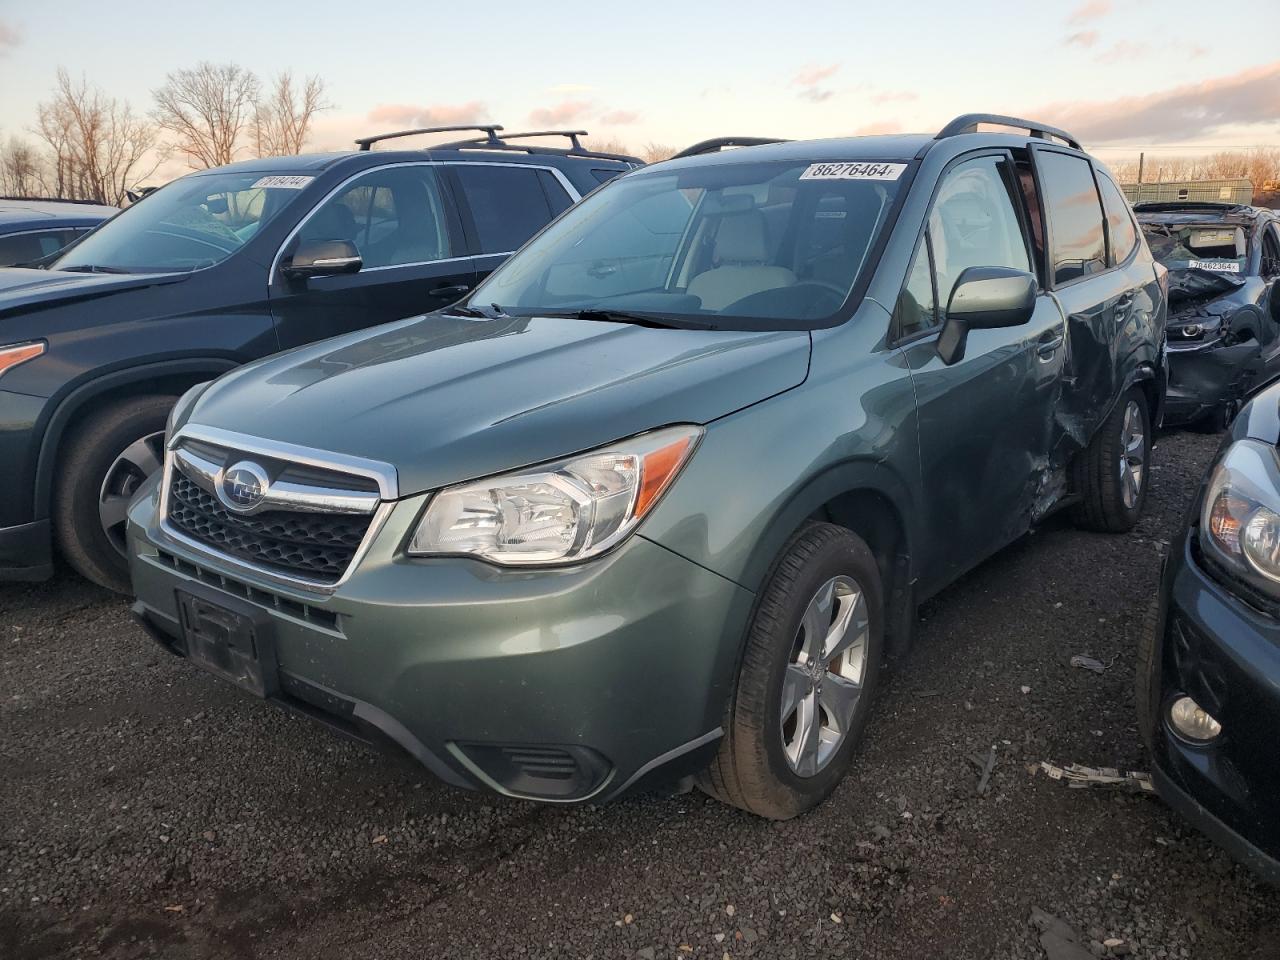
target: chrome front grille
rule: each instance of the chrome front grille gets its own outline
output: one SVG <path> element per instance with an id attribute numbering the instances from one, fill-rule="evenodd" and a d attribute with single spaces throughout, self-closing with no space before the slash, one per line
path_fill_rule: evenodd
<path id="1" fill-rule="evenodd" d="M 361 465 L 345 459 L 332 464 L 323 461 L 324 454 L 215 432 L 213 440 L 206 434 L 178 435 L 167 452 L 162 500 L 163 526 L 166 534 L 213 557 L 256 571 L 270 579 L 313 589 L 331 588 L 346 578 L 366 548 L 394 498 L 394 472 L 380 464 Z M 243 485 L 232 486 L 236 478 L 250 474 L 263 479 L 245 496 Z"/>

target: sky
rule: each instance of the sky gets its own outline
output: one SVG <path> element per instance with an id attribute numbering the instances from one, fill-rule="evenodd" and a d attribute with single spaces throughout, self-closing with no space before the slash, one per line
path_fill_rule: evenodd
<path id="1" fill-rule="evenodd" d="M 175 12 L 195 6 L 126 0 L 35 4 L 27 0 L 0 0 L 0 137 L 28 133 L 61 65 L 145 112 L 167 72 L 205 61 L 237 63 L 266 79 L 283 70 L 324 78 L 332 108 L 320 116 L 310 145 L 318 150 L 348 147 L 352 138 L 389 129 L 487 120 L 513 130 L 547 126 L 584 128 L 600 139 L 616 138 L 638 150 L 650 141 L 679 147 L 717 134 L 802 138 L 938 129 L 955 114 L 976 111 L 1022 115 L 1065 127 L 1106 160 L 1235 147 L 1280 144 L 1280 13 L 1275 0 L 1244 0 L 1211 10 L 1192 0 L 1070 0 L 1046 5 L 1013 0 L 875 3 L 768 0 L 661 0 L 608 4 L 492 0 L 465 4 L 387 0 L 362 5 L 315 0 L 283 4 L 229 0 L 200 5 L 198 17 Z"/>

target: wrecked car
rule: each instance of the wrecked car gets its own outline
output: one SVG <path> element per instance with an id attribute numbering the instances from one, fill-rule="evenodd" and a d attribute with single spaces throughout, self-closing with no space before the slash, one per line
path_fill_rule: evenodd
<path id="1" fill-rule="evenodd" d="M 1137 699 L 1140 730 L 1152 757 L 1152 777 L 1157 791 L 1172 807 L 1237 859 L 1276 885 L 1280 883 L 1280 781 L 1276 734 L 1280 718 L 1280 429 L 1280 384 L 1268 387 L 1247 403 L 1234 421 L 1191 512 L 1188 526 L 1170 547 L 1152 627 L 1140 634 Z"/>
<path id="2" fill-rule="evenodd" d="M 828 797 L 852 765 L 886 654 L 908 646 L 919 604 L 1062 506 L 1095 531 L 1132 529 L 1147 497 L 1152 431 L 1162 404 L 1163 279 L 1113 178 L 1066 133 L 1025 120 L 981 114 L 958 117 L 937 134 L 778 142 L 713 139 L 603 186 L 546 228 L 463 301 L 430 315 L 300 348 L 185 393 L 166 427 L 164 469 L 132 503 L 128 527 L 137 618 L 165 648 L 246 691 L 368 740 L 393 744 L 451 784 L 545 802 L 605 801 L 637 787 L 693 777 L 708 794 L 764 817 L 791 818 Z M 1022 132 L 979 131 L 993 122 Z"/>
<path id="3" fill-rule="evenodd" d="M 1243 398 L 1280 375 L 1280 216 L 1264 208 L 1210 202 L 1138 203 L 1135 210 L 1154 257 L 1169 270 L 1168 370 L 1167 424 L 1200 424 L 1219 431 L 1229 423 Z"/>

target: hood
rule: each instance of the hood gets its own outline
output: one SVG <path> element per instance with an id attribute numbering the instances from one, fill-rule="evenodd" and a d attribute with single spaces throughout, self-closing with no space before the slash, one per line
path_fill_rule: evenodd
<path id="1" fill-rule="evenodd" d="M 187 279 L 188 273 L 101 274 L 23 268 L 0 269 L 0 318 L 27 310 L 64 302 L 98 297 L 129 289 L 177 282 Z"/>
<path id="2" fill-rule="evenodd" d="M 1245 280 L 1243 273 L 1228 273 L 1196 268 L 1175 262 L 1166 265 L 1169 272 L 1169 302 L 1171 309 L 1181 305 L 1186 301 L 1193 301 L 1197 304 L 1209 301 L 1234 292 L 1244 286 Z"/>
<path id="3" fill-rule="evenodd" d="M 430 315 L 285 353 L 227 374 L 199 397 L 187 422 L 389 463 L 397 469 L 402 496 L 550 460 L 671 423 L 705 423 L 799 385 L 807 375 L 811 339 L 806 331 L 761 332 L 658 329 L 617 323 L 541 317 L 483 320 L 444 315 Z"/>

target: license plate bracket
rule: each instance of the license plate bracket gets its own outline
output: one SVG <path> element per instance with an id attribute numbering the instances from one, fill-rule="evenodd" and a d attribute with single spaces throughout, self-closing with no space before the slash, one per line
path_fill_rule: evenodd
<path id="1" fill-rule="evenodd" d="M 266 698 L 279 693 L 278 672 L 273 624 L 268 614 L 260 608 L 224 593 L 192 584 L 176 591 L 185 655 L 196 665 L 259 697 Z"/>

